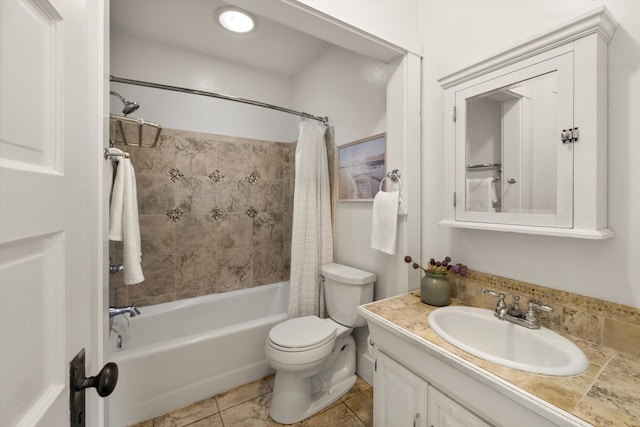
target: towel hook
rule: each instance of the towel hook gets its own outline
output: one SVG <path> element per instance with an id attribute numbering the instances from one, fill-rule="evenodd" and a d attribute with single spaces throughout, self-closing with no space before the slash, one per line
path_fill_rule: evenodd
<path id="1" fill-rule="evenodd" d="M 398 169 L 394 169 L 392 170 L 386 174 L 386 176 L 394 182 L 398 182 L 401 175 L 400 176 L 400 172 Z"/>
<path id="2" fill-rule="evenodd" d="M 399 188 L 400 191 L 402 186 L 400 178 L 400 173 L 398 169 L 393 169 L 393 170 L 387 173 L 385 177 L 381 180 L 379 187 L 379 191 L 382 191 L 382 186 L 385 180 L 388 178 L 392 181 L 398 184 Z"/>

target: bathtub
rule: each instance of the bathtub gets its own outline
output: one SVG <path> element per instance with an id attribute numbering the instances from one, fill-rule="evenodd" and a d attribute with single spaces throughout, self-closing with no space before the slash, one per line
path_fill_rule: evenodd
<path id="1" fill-rule="evenodd" d="M 141 315 L 128 320 L 120 315 L 113 319 L 110 335 L 111 360 L 119 366 L 119 377 L 116 389 L 107 400 L 108 426 L 122 427 L 159 416 L 165 413 L 264 377 L 274 372 L 265 359 L 264 346 L 270 328 L 286 319 L 289 294 L 289 281 L 226 293 L 210 295 L 140 308 Z"/>

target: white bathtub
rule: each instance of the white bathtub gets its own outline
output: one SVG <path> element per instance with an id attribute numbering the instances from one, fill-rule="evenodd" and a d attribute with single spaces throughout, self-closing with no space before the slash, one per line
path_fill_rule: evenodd
<path id="1" fill-rule="evenodd" d="M 264 377 L 273 372 L 265 359 L 264 346 L 270 328 L 286 319 L 289 293 L 289 281 L 220 294 L 211 295 L 140 308 L 141 315 L 127 321 L 123 316 L 115 316 L 110 336 L 111 358 L 119 366 L 119 378 L 116 389 L 106 401 L 110 427 L 122 427 L 154 417 Z M 120 335 L 122 347 L 118 350 L 117 343 Z"/>

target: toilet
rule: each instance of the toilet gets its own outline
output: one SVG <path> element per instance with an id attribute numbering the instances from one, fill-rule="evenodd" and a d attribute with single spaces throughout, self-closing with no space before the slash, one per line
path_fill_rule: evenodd
<path id="1" fill-rule="evenodd" d="M 290 319 L 273 327 L 270 332 L 265 345 L 266 358 L 276 371 L 275 382 L 270 409 L 271 418 L 275 421 L 284 424 L 296 423 L 322 410 L 337 400 L 352 388 L 356 381 L 356 355 L 355 340 L 351 334 L 353 328 L 366 325 L 366 320 L 357 314 L 355 307 L 373 301 L 373 289 L 377 275 L 347 266 L 334 263 L 322 266 L 321 271 L 324 283 L 324 294 L 328 318 L 322 319 L 316 316 L 308 316 Z"/>

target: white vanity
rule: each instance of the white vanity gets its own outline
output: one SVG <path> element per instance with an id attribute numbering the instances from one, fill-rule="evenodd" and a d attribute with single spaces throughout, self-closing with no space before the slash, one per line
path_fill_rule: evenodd
<path id="1" fill-rule="evenodd" d="M 445 218 L 440 224 L 455 227 L 597 239 L 609 238 L 614 234 L 607 226 L 607 46 L 618 24 L 604 6 L 569 22 L 438 80 L 445 91 L 445 185 Z"/>
<path id="2" fill-rule="evenodd" d="M 421 302 L 417 291 L 358 307 L 358 312 L 367 319 L 375 356 L 374 389 L 374 427 L 508 426 L 513 425 L 531 427 L 558 426 L 592 426 L 598 417 L 607 417 L 620 410 L 604 401 L 584 412 L 583 398 L 598 390 L 592 388 L 597 382 L 607 388 L 615 377 L 608 369 L 598 370 L 604 363 L 599 359 L 597 346 L 581 341 L 593 367 L 581 374 L 561 377 L 536 374 L 508 368 L 476 357 L 447 343 L 430 328 L 428 318 L 436 308 Z M 616 422 L 623 420 L 633 426 L 633 419 L 620 417 Z M 640 372 L 628 372 L 633 376 Z"/>

